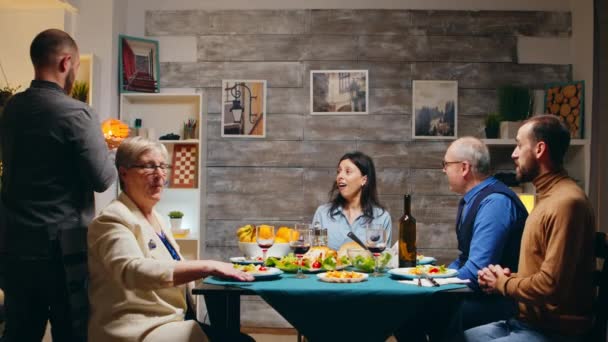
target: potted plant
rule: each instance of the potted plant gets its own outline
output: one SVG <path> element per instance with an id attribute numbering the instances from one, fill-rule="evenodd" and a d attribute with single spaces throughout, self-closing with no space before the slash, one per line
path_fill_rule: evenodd
<path id="1" fill-rule="evenodd" d="M 75 81 L 70 95 L 73 98 L 86 103 L 87 101 L 89 90 L 89 86 L 87 82 L 85 81 Z"/>
<path id="2" fill-rule="evenodd" d="M 171 227 L 173 229 L 181 229 L 181 222 L 184 215 L 183 212 L 179 211 L 170 211 L 168 215 L 170 219 Z"/>
<path id="3" fill-rule="evenodd" d="M 532 97 L 530 93 L 530 90 L 524 87 L 510 86 L 502 86 L 498 88 L 498 100 L 499 109 L 498 114 L 502 117 L 502 121 L 500 125 L 500 134 L 501 138 L 514 138 L 516 135 L 519 128 L 522 124 L 524 119 L 528 117 L 531 110 L 532 102 Z"/>
<path id="4" fill-rule="evenodd" d="M 486 138 L 491 139 L 493 139 L 498 138 L 501 121 L 501 116 L 496 113 L 489 113 L 485 120 L 485 130 Z"/>
<path id="5" fill-rule="evenodd" d="M 14 95 L 20 87 L 21 86 L 12 87 L 9 85 L 5 86 L 0 88 L 0 113 L 1 113 L 4 107 L 12 95 Z"/>

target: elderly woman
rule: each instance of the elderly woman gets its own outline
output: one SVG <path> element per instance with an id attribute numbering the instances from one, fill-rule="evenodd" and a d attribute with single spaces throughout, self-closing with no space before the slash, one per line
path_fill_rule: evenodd
<path id="1" fill-rule="evenodd" d="M 161 215 L 153 209 L 160 199 L 167 175 L 167 151 L 163 145 L 140 137 L 124 140 L 116 152 L 116 163 L 122 192 L 116 200 L 109 204 L 91 224 L 88 233 L 90 283 L 89 292 L 91 311 L 88 330 L 90 341 L 181 341 L 236 340 L 251 341 L 250 337 L 243 335 L 232 336 L 227 333 L 185 318 L 186 313 L 193 302 L 188 289 L 188 282 L 210 275 L 232 278 L 242 281 L 252 281 L 253 276 L 234 269 L 230 263 L 207 260 L 184 261 L 178 247 Z"/>

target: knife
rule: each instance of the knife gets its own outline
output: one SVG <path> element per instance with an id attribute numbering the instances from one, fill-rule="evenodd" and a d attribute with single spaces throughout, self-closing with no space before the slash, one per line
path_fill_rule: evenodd
<path id="1" fill-rule="evenodd" d="M 347 233 L 347 236 L 357 243 L 359 245 L 365 250 L 369 250 L 368 249 L 362 241 L 361 241 L 352 231 Z"/>
<path id="2" fill-rule="evenodd" d="M 434 279 L 425 272 L 426 273 L 423 273 L 426 279 L 427 279 L 431 282 L 433 286 L 438 287 L 441 285 Z"/>

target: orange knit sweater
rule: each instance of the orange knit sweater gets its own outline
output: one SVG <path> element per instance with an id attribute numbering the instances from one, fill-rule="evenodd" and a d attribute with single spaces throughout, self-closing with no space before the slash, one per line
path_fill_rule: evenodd
<path id="1" fill-rule="evenodd" d="M 590 204 L 584 193 L 565 172 L 543 174 L 534 180 L 538 202 L 526 222 L 522 239 L 518 273 L 508 277 L 502 276 L 497 279 L 497 289 L 504 295 L 514 298 L 519 303 L 519 319 L 544 331 L 568 335 L 581 334 L 590 328 L 593 296 L 592 272 L 594 268 L 594 236 L 595 232 L 594 215 Z"/>

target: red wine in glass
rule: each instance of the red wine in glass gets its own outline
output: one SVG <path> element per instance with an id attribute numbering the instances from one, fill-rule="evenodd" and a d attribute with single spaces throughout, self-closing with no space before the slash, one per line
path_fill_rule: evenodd
<path id="1" fill-rule="evenodd" d="M 311 246 L 309 245 L 295 245 L 297 246 L 292 246 L 292 250 L 293 249 L 295 254 L 298 255 L 302 255 L 306 253 L 307 253 Z"/>
<path id="2" fill-rule="evenodd" d="M 387 245 L 378 245 L 374 246 L 368 246 L 368 250 L 369 249 L 371 253 L 375 254 L 379 254 L 385 250 L 386 246 Z"/>
<path id="3" fill-rule="evenodd" d="M 385 250 L 387 242 L 387 238 L 386 233 L 382 226 L 376 225 L 369 225 L 366 230 L 366 240 L 365 245 L 372 253 L 374 257 L 374 271 L 371 277 L 377 277 L 381 276 L 379 272 L 378 259 L 381 253 Z"/>
<path id="4" fill-rule="evenodd" d="M 268 249 L 273 246 L 275 238 L 274 226 L 264 225 L 259 225 L 256 230 L 256 240 L 258 245 L 262 250 L 262 257 L 265 263 Z"/>
<path id="5" fill-rule="evenodd" d="M 302 272 L 302 263 L 303 255 L 310 249 L 312 241 L 312 231 L 307 224 L 296 224 L 296 228 L 291 232 L 290 239 L 290 246 L 293 251 L 298 259 L 298 270 L 296 276 L 297 280 L 298 279 L 308 278 Z"/>

